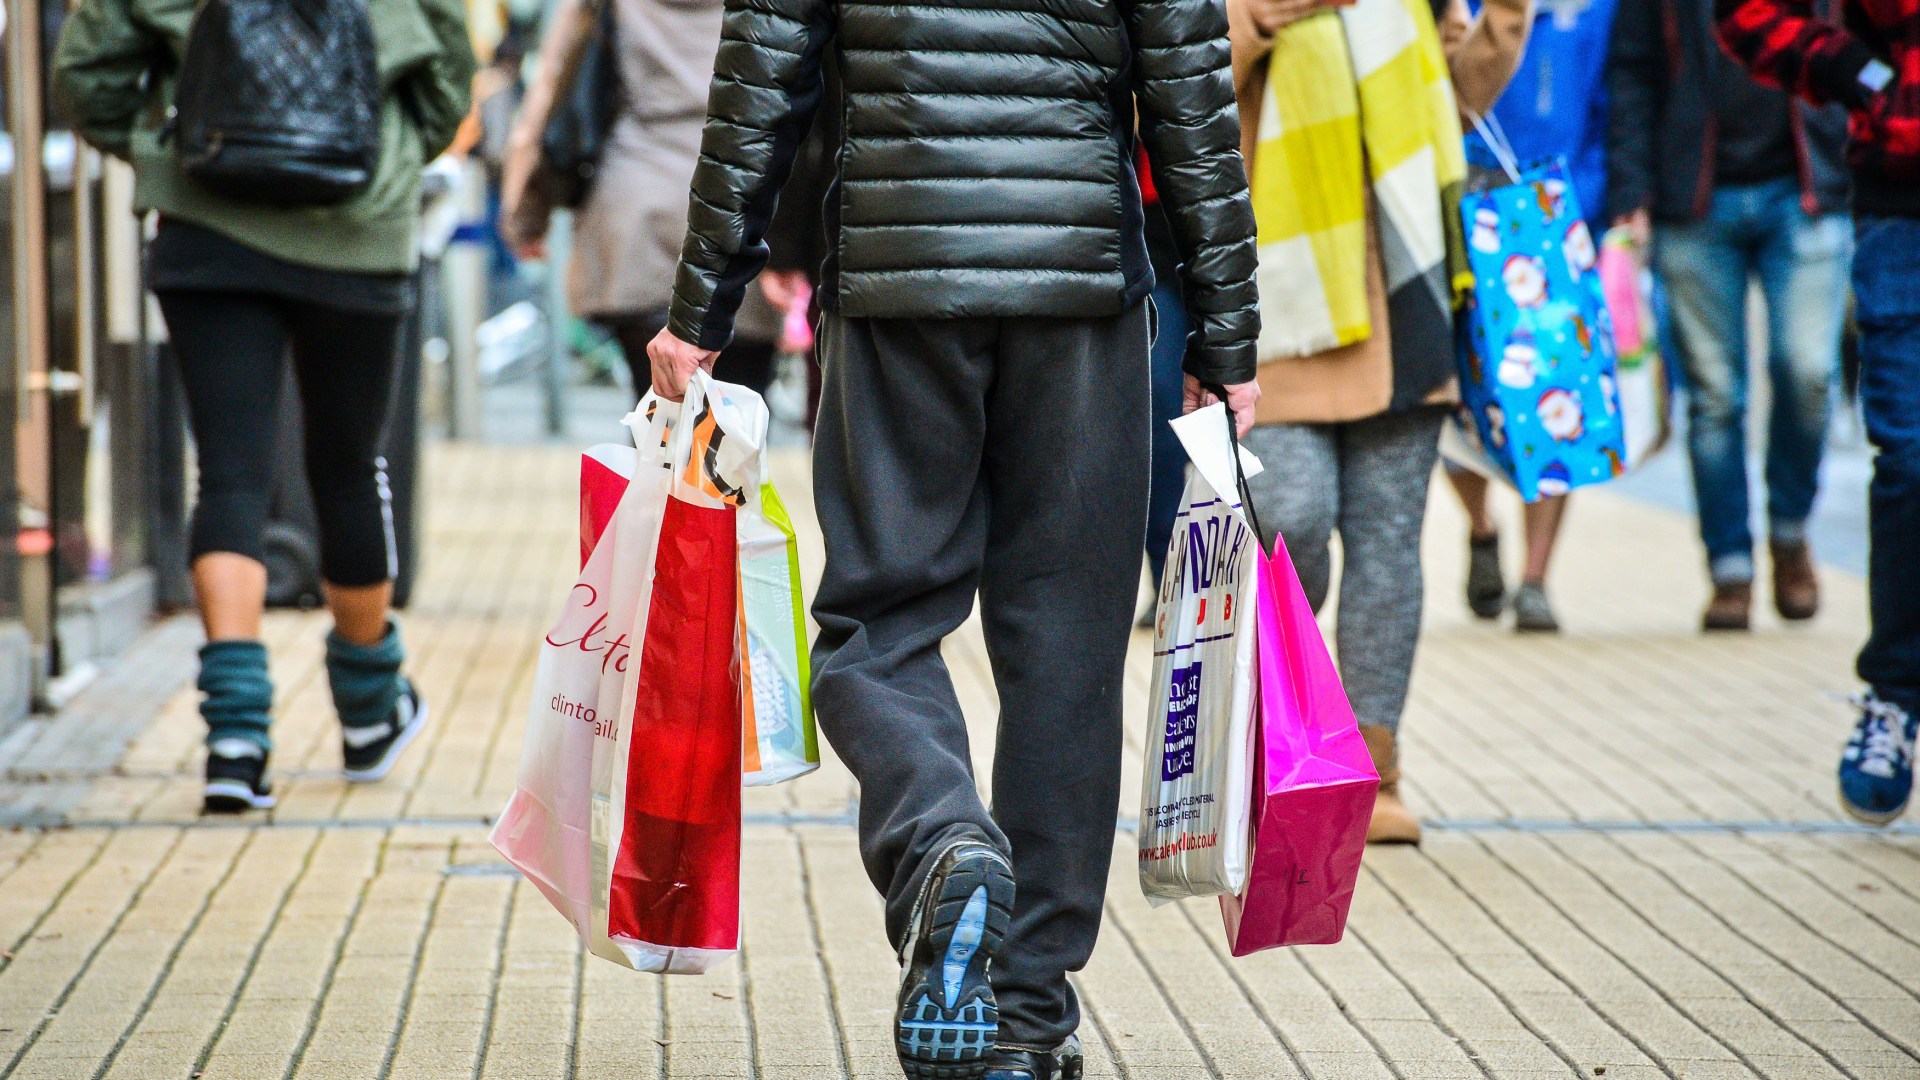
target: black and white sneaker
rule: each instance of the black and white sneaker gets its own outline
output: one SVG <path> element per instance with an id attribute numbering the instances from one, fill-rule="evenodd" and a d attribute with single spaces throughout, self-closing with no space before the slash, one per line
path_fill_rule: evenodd
<path id="1" fill-rule="evenodd" d="M 205 813 L 240 813 L 248 810 L 272 808 L 276 803 L 267 777 L 268 753 L 253 741 L 242 738 L 217 739 L 209 745 L 205 766 L 204 809 Z"/>
<path id="2" fill-rule="evenodd" d="M 384 723 L 365 727 L 342 727 L 344 770 L 346 780 L 356 783 L 369 783 L 383 779 L 391 770 L 399 754 L 424 729 L 428 714 L 426 705 L 411 681 L 407 681 L 391 715 Z"/>
<path id="3" fill-rule="evenodd" d="M 902 951 L 904 969 L 897 1014 L 897 1051 L 908 1080 L 978 1080 L 998 1035 L 998 1014 L 988 971 L 1005 938 L 1012 913 L 1015 885 L 1010 863 L 994 847 L 966 841 L 943 852 L 923 885 L 910 922 L 909 937 Z"/>

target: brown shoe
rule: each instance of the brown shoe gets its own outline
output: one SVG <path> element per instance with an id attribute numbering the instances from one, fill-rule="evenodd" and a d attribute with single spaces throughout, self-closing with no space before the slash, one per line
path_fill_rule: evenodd
<path id="1" fill-rule="evenodd" d="M 1781 617 L 1791 621 L 1800 621 L 1812 618 L 1818 612 L 1820 597 L 1819 583 L 1808 545 L 1805 541 L 1794 543 L 1775 542 L 1771 545 L 1774 605 Z"/>
<path id="2" fill-rule="evenodd" d="M 1713 596 L 1703 617 L 1703 629 L 1707 631 L 1745 631 L 1750 629 L 1752 605 L 1752 582 L 1732 582 L 1715 585 Z"/>
<path id="3" fill-rule="evenodd" d="M 1419 844 L 1421 837 L 1421 823 L 1401 799 L 1398 790 L 1397 748 L 1394 732 L 1383 726 L 1364 725 L 1360 729 L 1381 779 L 1367 833 L 1367 844 Z"/>

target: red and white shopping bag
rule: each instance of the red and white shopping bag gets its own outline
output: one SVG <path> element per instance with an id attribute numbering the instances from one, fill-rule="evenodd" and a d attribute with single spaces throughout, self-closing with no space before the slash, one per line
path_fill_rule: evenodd
<path id="1" fill-rule="evenodd" d="M 767 429 L 767 409 L 756 393 L 698 375 L 680 406 L 649 396 L 627 420 L 639 447 L 596 446 L 583 462 L 582 525 L 591 529 L 596 499 L 605 500 L 613 476 L 625 486 L 557 621 L 542 642 L 517 786 L 490 840 L 571 921 L 594 954 L 640 971 L 698 974 L 737 949 L 739 926 L 741 720 L 736 645 L 738 582 L 735 512 L 758 469 Z"/>

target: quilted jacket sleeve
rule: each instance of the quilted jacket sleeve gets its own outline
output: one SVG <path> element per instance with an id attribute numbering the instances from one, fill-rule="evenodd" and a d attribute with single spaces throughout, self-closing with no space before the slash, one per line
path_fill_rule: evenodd
<path id="1" fill-rule="evenodd" d="M 1127 7 L 1128 29 L 1133 45 L 1140 134 L 1148 152 L 1153 176 L 1183 264 L 1181 272 L 1187 308 L 1195 324 L 1189 340 L 1184 370 L 1207 383 L 1235 384 L 1254 380 L 1259 322 L 1254 221 L 1241 157 L 1239 121 L 1233 86 L 1227 16 L 1221 0 L 1133 0 Z"/>
<path id="2" fill-rule="evenodd" d="M 821 57 L 833 26 L 830 0 L 727 0 L 700 157 L 692 180 L 688 230 L 677 274 L 668 327 L 676 336 L 703 349 L 718 350 L 729 342 L 737 309 L 747 288 L 769 258 L 764 236 L 797 151 L 808 130 L 822 93 Z"/>
<path id="3" fill-rule="evenodd" d="M 147 101 L 152 71 L 165 53 L 164 41 L 151 28 L 135 20 L 128 0 L 85 0 L 71 11 L 63 25 L 53 61 L 53 97 L 58 108 L 90 144 L 103 152 L 126 158 L 135 121 Z"/>

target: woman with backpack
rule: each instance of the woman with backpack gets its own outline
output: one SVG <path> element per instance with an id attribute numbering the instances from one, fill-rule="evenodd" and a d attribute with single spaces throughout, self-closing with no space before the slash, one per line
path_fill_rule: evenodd
<path id="1" fill-rule="evenodd" d="M 198 679 L 208 731 L 205 802 L 208 811 L 232 812 L 274 804 L 268 777 L 272 688 L 261 630 L 267 580 L 262 540 L 272 485 L 275 418 L 289 346 L 304 415 L 307 467 L 319 522 L 323 590 L 335 624 L 326 641 L 326 670 L 342 729 L 346 777 L 361 782 L 380 779 L 426 722 L 421 696 L 401 672 L 405 652 L 389 610 L 396 555 L 380 447 L 398 363 L 402 319 L 412 305 L 422 167 L 448 146 L 467 113 L 474 63 L 461 0 L 82 0 L 65 22 L 54 60 L 55 100 L 91 145 L 133 164 L 136 210 L 158 214 L 147 266 L 179 367 L 198 453 L 199 491 L 190 546 L 192 577 L 206 636 Z"/>

